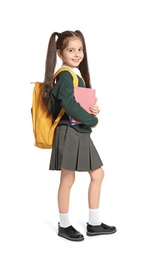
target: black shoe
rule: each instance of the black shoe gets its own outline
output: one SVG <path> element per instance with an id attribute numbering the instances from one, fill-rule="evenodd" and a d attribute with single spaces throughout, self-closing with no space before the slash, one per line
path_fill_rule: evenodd
<path id="1" fill-rule="evenodd" d="M 112 226 L 109 226 L 103 223 L 100 224 L 102 225 L 90 225 L 88 222 L 87 225 L 87 230 L 86 234 L 89 236 L 104 235 L 108 234 L 112 234 L 116 232 L 117 231 L 116 227 Z"/>
<path id="2" fill-rule="evenodd" d="M 71 226 L 64 228 L 59 226 L 61 225 L 58 223 L 58 236 L 60 236 L 69 240 L 74 241 L 82 241 L 84 240 L 84 236 L 71 225 Z"/>

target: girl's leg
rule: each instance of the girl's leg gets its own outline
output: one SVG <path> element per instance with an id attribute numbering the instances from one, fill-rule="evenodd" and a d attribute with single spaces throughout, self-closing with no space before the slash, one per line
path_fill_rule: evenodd
<path id="1" fill-rule="evenodd" d="M 84 236 L 71 225 L 69 218 L 69 209 L 70 191 L 72 186 L 75 180 L 75 173 L 74 171 L 70 171 L 65 169 L 61 169 L 61 176 L 59 188 L 58 193 L 58 203 L 60 218 L 60 223 L 58 223 L 58 235 L 69 240 L 74 241 L 82 241 L 84 240 Z"/>
<path id="2" fill-rule="evenodd" d="M 76 172 L 65 169 L 61 169 L 61 175 L 59 187 L 58 192 L 58 202 L 59 212 L 65 214 L 63 213 L 67 213 L 69 209 L 69 205 L 70 193 L 71 188 L 75 180 L 75 173 Z"/>
<path id="3" fill-rule="evenodd" d="M 99 208 L 100 198 L 101 186 L 104 176 L 104 172 L 102 168 L 100 168 L 90 172 L 90 179 L 91 177 L 88 193 L 89 213 L 89 220 L 87 224 L 87 234 L 88 236 L 92 236 L 106 234 L 111 234 L 116 232 L 116 227 L 113 226 L 109 226 L 103 223 L 99 220 Z"/>
<path id="4" fill-rule="evenodd" d="M 101 223 L 99 219 L 99 205 L 100 199 L 101 185 L 103 180 L 104 174 L 104 172 L 102 168 L 99 168 L 95 170 L 90 172 L 90 178 L 91 178 L 88 192 L 88 196 L 89 212 L 89 224 L 94 225 L 100 225 Z"/>
<path id="5" fill-rule="evenodd" d="M 101 186 L 104 176 L 104 172 L 102 168 L 97 168 L 99 169 L 94 170 L 90 172 L 89 172 L 91 180 L 90 179 L 90 183 L 88 193 L 88 198 L 89 208 L 91 209 L 95 209 L 99 208 L 100 196 Z"/>

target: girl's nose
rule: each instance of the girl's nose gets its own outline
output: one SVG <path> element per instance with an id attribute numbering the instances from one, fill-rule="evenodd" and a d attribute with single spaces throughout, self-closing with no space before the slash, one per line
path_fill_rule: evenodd
<path id="1" fill-rule="evenodd" d="M 75 56 L 79 56 L 79 52 L 77 50 L 75 53 Z"/>

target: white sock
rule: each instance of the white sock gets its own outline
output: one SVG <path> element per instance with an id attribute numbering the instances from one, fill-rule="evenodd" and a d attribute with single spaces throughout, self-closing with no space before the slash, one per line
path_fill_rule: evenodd
<path id="1" fill-rule="evenodd" d="M 91 225 L 100 225 L 101 223 L 101 221 L 99 219 L 99 209 L 98 208 L 96 209 L 90 209 L 89 207 L 89 219 L 88 223 Z"/>
<path id="2" fill-rule="evenodd" d="M 64 213 L 59 213 L 60 217 L 60 227 L 64 227 L 65 228 L 71 225 L 70 222 L 69 217 L 69 213 L 66 213 L 62 214 Z"/>

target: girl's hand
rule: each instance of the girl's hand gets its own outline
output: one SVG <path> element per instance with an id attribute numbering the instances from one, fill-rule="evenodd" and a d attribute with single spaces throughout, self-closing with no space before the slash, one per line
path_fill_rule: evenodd
<path id="1" fill-rule="evenodd" d="M 96 97 L 96 101 L 95 105 L 94 105 L 89 108 L 92 114 L 92 115 L 97 116 L 97 115 L 100 111 L 99 106 L 97 104 L 97 99 Z"/>

